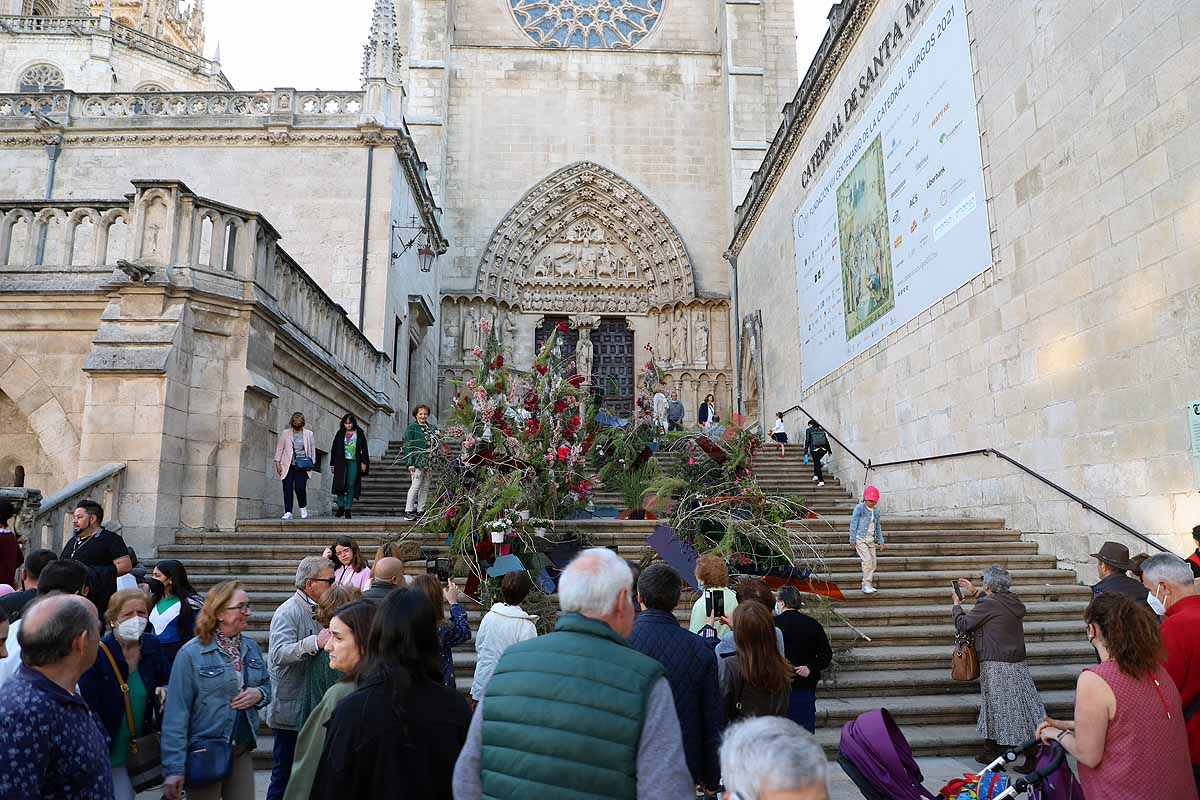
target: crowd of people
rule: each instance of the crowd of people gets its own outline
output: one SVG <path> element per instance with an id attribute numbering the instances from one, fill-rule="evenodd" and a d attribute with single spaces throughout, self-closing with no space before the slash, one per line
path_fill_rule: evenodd
<path id="1" fill-rule="evenodd" d="M 744 576 L 733 587 L 725 562 L 708 554 L 695 565 L 701 591 L 684 624 L 676 617 L 687 581 L 666 562 L 653 562 L 638 574 L 610 548 L 584 549 L 563 571 L 558 584 L 559 616 L 551 631 L 538 634 L 539 619 L 522 608 L 534 586 L 525 571 L 506 573 L 476 635 L 477 658 L 469 695 L 459 692 L 452 650 L 473 637 L 456 583 L 432 573 L 407 575 L 412 552 L 387 544 L 369 564 L 354 538 L 340 535 L 321 553 L 299 559 L 292 594 L 272 610 L 266 652 L 246 630 L 253 611 L 245 586 L 233 579 L 216 584 L 200 599 L 180 561 L 163 560 L 142 573 L 135 588 L 116 588 L 136 562 L 119 535 L 103 528 L 103 509 L 84 500 L 75 511 L 76 532 L 61 553 L 37 550 L 25 557 L 0 605 L 0 759 L 0 797 L 129 800 L 157 774 L 165 798 L 254 798 L 253 752 L 261 750 L 260 723 L 271 730 L 270 799 L 388 796 L 466 800 L 536 796 L 828 798 L 828 765 L 816 739 L 816 691 L 833 655 L 828 637 L 796 588 Z M 1022 604 L 1007 570 L 993 565 L 978 583 L 961 578 L 951 600 L 955 630 L 972 636 L 980 660 L 982 762 L 1032 737 L 1059 743 L 1075 758 L 1088 800 L 1196 797 L 1200 766 L 1200 607 L 1192 563 L 1168 553 L 1131 559 L 1122 544 L 1108 541 L 1095 555 L 1100 575 L 1083 621 L 1099 662 L 1079 675 L 1072 720 L 1048 718 L 1027 663 Z M 879 517 L 864 501 L 863 536 L 878 546 Z"/>

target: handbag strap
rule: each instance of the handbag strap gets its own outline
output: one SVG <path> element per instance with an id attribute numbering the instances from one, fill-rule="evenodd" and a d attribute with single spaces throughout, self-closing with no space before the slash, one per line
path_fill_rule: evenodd
<path id="1" fill-rule="evenodd" d="M 114 656 L 102 640 L 99 645 L 104 652 L 111 666 L 122 693 L 127 723 L 130 733 L 129 747 L 131 753 L 137 754 L 136 733 L 134 726 L 134 720 L 128 684 L 123 678 Z"/>

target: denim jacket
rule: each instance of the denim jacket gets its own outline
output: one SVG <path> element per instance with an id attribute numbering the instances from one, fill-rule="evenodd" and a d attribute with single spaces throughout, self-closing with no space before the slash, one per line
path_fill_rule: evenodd
<path id="1" fill-rule="evenodd" d="M 849 529 L 849 542 L 854 543 L 857 538 L 867 538 L 870 518 L 873 514 L 875 524 L 874 539 L 876 543 L 882 545 L 884 541 L 878 505 L 873 509 L 869 509 L 864 502 L 860 502 L 853 508 Z"/>
<path id="2" fill-rule="evenodd" d="M 164 711 L 161 740 L 162 769 L 164 776 L 185 775 L 186 754 L 194 743 L 205 739 L 222 738 L 228 740 L 233 736 L 237 713 L 230 704 L 243 685 L 234 671 L 230 659 L 219 649 L 215 636 L 206 644 L 196 637 L 186 643 L 179 651 L 172 669 Z M 258 731 L 258 710 L 266 706 L 272 694 L 266 663 L 256 642 L 247 635 L 241 637 L 241 654 L 245 687 L 261 688 L 264 696 L 260 702 L 246 711 L 251 731 Z"/>

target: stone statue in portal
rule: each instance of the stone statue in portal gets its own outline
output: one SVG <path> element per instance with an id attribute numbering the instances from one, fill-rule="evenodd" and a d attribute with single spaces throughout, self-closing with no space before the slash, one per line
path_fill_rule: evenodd
<path id="1" fill-rule="evenodd" d="M 576 348 L 576 372 L 585 378 L 586 382 L 591 383 L 591 376 L 593 360 L 593 348 L 590 338 L 591 329 L 587 327 L 579 327 L 579 335 Z"/>
<path id="2" fill-rule="evenodd" d="M 463 309 L 461 332 L 461 344 L 462 356 L 465 361 L 475 347 L 480 346 L 479 325 L 479 316 L 473 307 L 468 306 Z"/>
<path id="3" fill-rule="evenodd" d="M 683 312 L 679 312 L 675 319 L 672 332 L 672 351 L 674 363 L 681 365 L 686 364 L 688 360 L 688 325 L 687 318 Z"/>
<path id="4" fill-rule="evenodd" d="M 703 311 L 701 315 L 697 318 L 694 333 L 693 344 L 694 342 L 694 363 L 703 367 L 708 367 L 709 331 L 707 316 Z"/>

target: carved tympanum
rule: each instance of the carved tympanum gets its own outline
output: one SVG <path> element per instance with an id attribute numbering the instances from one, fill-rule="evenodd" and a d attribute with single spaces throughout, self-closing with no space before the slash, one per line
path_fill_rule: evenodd
<path id="1" fill-rule="evenodd" d="M 529 191 L 496 228 L 484 252 L 478 273 L 477 290 L 484 295 L 521 305 L 524 311 L 642 313 L 653 305 L 690 300 L 694 295 L 692 266 L 680 235 L 659 209 L 637 189 L 611 171 L 590 162 L 580 162 L 557 171 Z"/>

